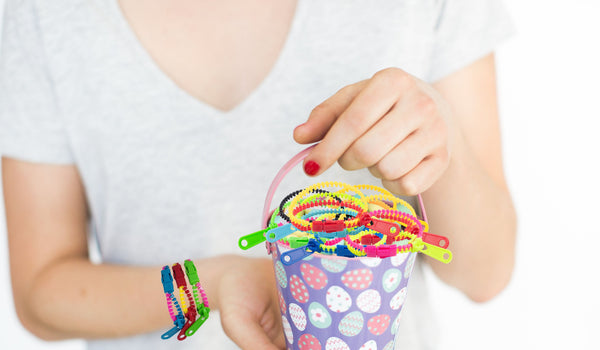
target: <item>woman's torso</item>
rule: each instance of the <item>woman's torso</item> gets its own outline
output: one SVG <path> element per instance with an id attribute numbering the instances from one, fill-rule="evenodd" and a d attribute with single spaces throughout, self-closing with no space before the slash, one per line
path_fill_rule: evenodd
<path id="1" fill-rule="evenodd" d="M 165 74 L 175 81 L 180 88 L 201 101 L 222 110 L 231 109 L 249 95 L 260 83 L 272 68 L 286 41 L 296 9 L 296 0 L 278 1 L 274 0 L 195 1 L 144 1 L 119 0 L 120 6 L 130 26 L 148 53 Z"/>
<path id="2" fill-rule="evenodd" d="M 216 24 L 205 27 L 192 16 L 172 25 L 168 21 L 184 8 L 165 12 L 163 17 L 137 18 L 135 7 L 119 6 L 116 1 L 93 0 L 40 5 L 40 22 L 61 115 L 74 159 L 84 182 L 92 216 L 93 233 L 103 262 L 142 265 L 156 265 L 226 253 L 237 253 L 237 237 L 258 230 L 264 197 L 272 179 L 282 165 L 302 148 L 292 141 L 292 128 L 306 120 L 312 108 L 345 85 L 368 78 L 378 70 L 392 66 L 401 67 L 416 76 L 426 78 L 429 72 L 435 17 L 433 1 L 327 1 L 305 0 L 267 3 L 273 11 L 282 11 L 283 16 L 262 13 L 256 18 L 244 19 L 245 30 L 237 35 L 219 27 L 219 21 L 203 12 L 196 19 Z M 400 343 L 419 349 L 432 340 L 420 333 L 430 322 L 422 277 L 412 279 L 408 300 L 415 300 L 403 313 L 403 323 L 407 328 Z M 220 328 L 216 314 L 196 335 L 178 346 L 217 348 L 231 346 Z M 157 333 L 130 338 L 89 342 L 90 348 L 156 348 L 174 346 L 169 342 L 161 341 Z M 354 183 L 380 184 L 365 171 L 346 173 L 338 168 L 327 172 L 322 178 Z M 276 198 L 321 179 L 309 179 L 297 168 L 284 181 Z M 190 6 L 219 6 L 215 11 L 235 11 L 224 4 L 193 4 Z M 265 256 L 264 249 L 257 248 L 248 254 Z M 249 28 L 255 24 L 262 28 L 253 34 Z M 268 42 L 258 42 L 264 34 Z"/>

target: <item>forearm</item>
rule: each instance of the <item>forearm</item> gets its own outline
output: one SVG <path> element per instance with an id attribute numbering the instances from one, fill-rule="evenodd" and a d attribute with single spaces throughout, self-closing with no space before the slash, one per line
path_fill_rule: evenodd
<path id="1" fill-rule="evenodd" d="M 475 156 L 460 134 L 453 141 L 453 153 L 449 166 L 442 177 L 428 190 L 423 194 L 430 223 L 430 232 L 449 236 L 451 244 L 450 248 L 453 253 L 453 261 L 447 265 L 429 259 L 430 265 L 438 276 L 447 283 L 458 288 L 474 301 L 485 301 L 490 299 L 506 286 L 512 273 L 515 253 L 516 217 L 508 189 L 493 180 Z"/>
<path id="2" fill-rule="evenodd" d="M 51 264 L 40 272 L 35 282 L 25 297 L 20 315 L 24 324 L 35 334 L 43 339 L 52 340 L 71 338 L 103 338 L 128 336 L 172 327 L 160 278 L 161 266 L 149 267 L 137 267 L 105 264 L 95 265 L 85 258 L 66 258 Z M 213 309 L 218 307 L 217 292 L 219 278 L 229 258 L 223 256 L 195 261 L 200 280 L 208 295 L 209 301 Z"/>

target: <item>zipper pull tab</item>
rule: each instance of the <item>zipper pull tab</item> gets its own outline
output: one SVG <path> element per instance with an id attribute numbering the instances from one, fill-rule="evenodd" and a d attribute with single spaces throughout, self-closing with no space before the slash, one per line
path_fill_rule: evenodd
<path id="1" fill-rule="evenodd" d="M 429 256 L 443 263 L 447 264 L 451 262 L 452 258 L 452 253 L 450 250 L 446 249 L 424 242 L 421 238 L 417 238 L 413 243 L 413 248 L 417 251 Z"/>
<path id="2" fill-rule="evenodd" d="M 267 228 L 241 237 L 238 242 L 239 248 L 243 250 L 246 250 L 255 246 L 265 241 L 266 239 L 264 234 L 270 229 L 268 228 Z"/>
<path id="3" fill-rule="evenodd" d="M 296 248 L 303 247 L 307 245 L 309 241 L 309 238 L 307 237 L 288 237 L 287 240 L 290 245 L 290 248 Z"/>
<path id="4" fill-rule="evenodd" d="M 161 337 L 163 339 L 168 339 L 170 338 L 177 333 L 182 329 L 186 322 L 185 318 L 184 317 L 180 312 L 176 317 L 175 321 L 174 322 L 174 327 L 172 328 L 168 331 L 162 334 Z"/>
<path id="5" fill-rule="evenodd" d="M 187 313 L 186 314 L 186 318 L 187 320 L 185 324 L 179 333 L 177 339 L 181 341 L 185 340 L 188 335 L 188 329 L 194 324 L 196 320 L 197 314 L 196 306 L 194 305 L 190 305 L 190 306 Z"/>
<path id="6" fill-rule="evenodd" d="M 401 228 L 398 224 L 378 219 L 371 217 L 371 221 L 367 223 L 366 227 L 383 234 L 389 237 L 395 237 L 401 232 Z"/>
<path id="7" fill-rule="evenodd" d="M 205 323 L 208 318 L 210 310 L 209 308 L 201 304 L 198 308 L 198 318 L 187 330 L 185 334 L 187 337 L 191 336 Z"/>
<path id="8" fill-rule="evenodd" d="M 449 240 L 446 236 L 432 234 L 427 232 L 423 232 L 422 236 L 422 240 L 427 243 L 434 245 L 441 248 L 448 248 L 449 244 Z"/>
<path id="9" fill-rule="evenodd" d="M 297 231 L 297 229 L 290 223 L 274 228 L 273 228 L 267 231 L 266 236 L 266 240 L 272 243 L 274 243 L 283 238 Z"/>
<path id="10" fill-rule="evenodd" d="M 180 331 L 180 329 L 175 326 L 169 330 L 161 335 L 161 338 L 164 339 L 168 339 L 172 337 L 174 335 Z"/>
<path id="11" fill-rule="evenodd" d="M 308 251 L 306 246 L 298 248 L 294 249 L 293 249 L 281 254 L 280 261 L 281 259 L 282 265 L 283 264 L 287 266 L 291 265 L 309 256 L 315 252 L 313 251 Z"/>

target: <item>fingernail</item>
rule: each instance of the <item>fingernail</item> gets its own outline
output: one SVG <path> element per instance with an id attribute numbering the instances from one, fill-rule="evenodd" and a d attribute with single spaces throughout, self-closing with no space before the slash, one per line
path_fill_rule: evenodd
<path id="1" fill-rule="evenodd" d="M 312 176 L 316 175 L 318 172 L 320 168 L 319 164 L 314 161 L 310 160 L 304 164 L 304 170 L 307 175 Z"/>

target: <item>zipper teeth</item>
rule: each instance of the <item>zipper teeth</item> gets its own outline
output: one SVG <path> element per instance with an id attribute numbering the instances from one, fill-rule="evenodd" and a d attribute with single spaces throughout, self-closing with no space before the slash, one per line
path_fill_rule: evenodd
<path id="1" fill-rule="evenodd" d="M 411 205 L 382 188 L 370 185 L 359 185 L 355 186 L 333 181 L 328 181 L 313 185 L 297 193 L 297 195 L 289 201 L 289 205 L 285 211 L 294 214 L 289 216 L 291 223 L 298 229 L 302 231 L 310 231 L 313 222 L 296 217 L 298 213 L 307 209 L 322 206 L 341 206 L 357 211 L 356 216 L 350 220 L 343 221 L 346 228 L 351 229 L 360 223 L 364 213 L 368 212 L 368 203 L 383 205 L 384 209 L 367 213 L 373 217 L 392 220 L 400 223 L 406 227 L 402 235 L 397 236 L 408 240 L 408 244 L 400 245 L 391 244 L 396 247 L 398 253 L 403 253 L 415 251 L 413 243 L 422 237 L 423 227 Z M 346 247 L 357 256 L 365 256 L 366 253 L 362 245 L 353 241 L 348 234 L 345 238 Z M 343 238 L 336 238 L 320 244 L 320 247 L 324 253 L 334 254 L 336 245 Z M 395 206 L 401 205 L 407 208 L 411 213 L 402 212 L 391 208 L 384 200 L 391 201 Z M 316 189 L 324 189 L 328 187 L 341 188 L 338 192 L 318 193 Z M 341 209 L 337 208 L 323 209 L 323 213 L 340 213 Z M 364 196 L 360 190 L 373 190 L 379 194 Z M 348 202 L 330 199 L 334 194 L 340 197 L 347 197 Z M 368 229 L 354 236 L 358 239 L 370 233 Z M 324 194 L 328 199 L 313 200 Z M 380 246 L 386 246 L 384 238 L 382 237 Z M 356 198 L 348 192 L 353 192 L 361 198 Z M 304 200 L 310 202 L 301 204 Z M 358 199 L 358 205 L 354 203 Z M 305 195 L 315 193 L 309 196 Z"/>
<path id="2" fill-rule="evenodd" d="M 307 209 L 319 206 L 334 205 L 340 205 L 340 202 L 329 200 L 317 200 L 319 201 L 302 204 L 296 207 L 292 212 L 290 218 L 295 227 L 303 231 L 307 231 L 311 229 L 311 224 L 309 221 L 297 218 L 296 215 L 300 212 Z M 359 206 L 349 202 L 342 202 L 341 205 L 342 206 L 355 210 L 358 214 L 364 211 Z M 358 216 L 355 219 L 344 221 L 346 227 L 355 225 L 359 221 Z M 303 221 L 309 224 L 306 224 L 301 221 Z"/>
<path id="3" fill-rule="evenodd" d="M 406 213 L 393 210 L 379 210 L 371 213 L 369 213 L 373 216 L 388 219 L 390 219 L 401 222 L 408 226 L 408 224 L 402 221 L 408 219 L 412 224 L 418 228 L 419 232 L 416 237 L 421 237 L 422 235 L 423 229 L 422 225 L 419 220 L 415 217 L 411 215 Z"/>
<path id="4" fill-rule="evenodd" d="M 394 210 L 380 210 L 369 213 L 373 216 L 393 220 L 404 223 L 408 229 L 408 224 L 402 221 L 408 219 L 414 225 L 418 227 L 420 233 L 416 234 L 410 232 L 404 231 L 405 235 L 409 236 L 409 243 L 402 245 L 397 246 L 399 252 L 404 253 L 409 251 L 413 251 L 413 244 L 414 240 L 422 236 L 422 226 L 420 222 L 413 216 L 407 213 L 401 212 Z"/>
<path id="5" fill-rule="evenodd" d="M 320 244 L 320 248 L 324 251 L 328 252 L 329 253 L 334 253 L 335 251 L 335 246 L 327 246 L 324 244 Z"/>
<path id="6" fill-rule="evenodd" d="M 377 200 L 382 199 L 380 200 L 386 199 L 391 201 L 392 203 L 401 205 L 409 210 L 410 210 L 411 214 L 416 217 L 416 213 L 413 208 L 409 203 L 404 200 L 400 198 L 398 198 L 392 195 L 373 195 L 371 196 L 367 196 L 367 200 Z M 389 209 L 383 209 L 386 210 L 391 210 Z"/>
<path id="7" fill-rule="evenodd" d="M 188 308 L 188 306 L 186 302 L 186 298 L 183 286 L 181 287 L 179 287 L 179 293 L 181 306 L 183 310 L 184 313 L 186 313 Z"/>
<path id="8" fill-rule="evenodd" d="M 364 200 L 365 198 L 358 188 L 351 185 L 340 182 L 326 181 L 328 182 L 323 182 L 312 185 L 306 188 L 293 198 L 290 204 L 291 204 L 292 208 L 296 206 L 301 197 L 315 189 L 330 187 L 339 188 L 344 191 L 350 190 L 360 196 L 359 203 L 364 204 Z M 333 193 L 337 193 L 341 195 L 345 195 L 353 197 L 347 194 L 340 193 L 340 191 L 332 192 Z M 366 211 L 367 209 L 365 204 L 365 208 L 361 207 L 362 211 Z"/>

